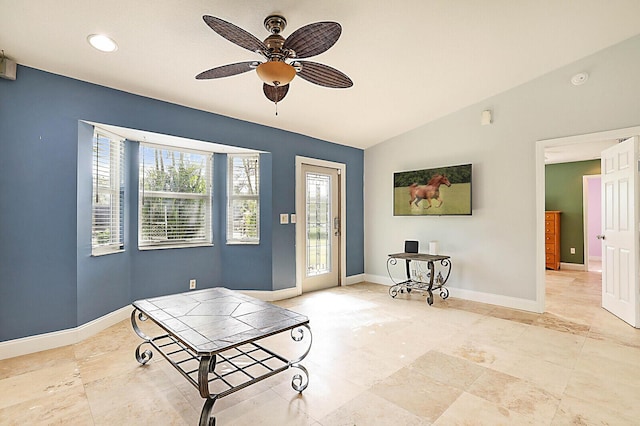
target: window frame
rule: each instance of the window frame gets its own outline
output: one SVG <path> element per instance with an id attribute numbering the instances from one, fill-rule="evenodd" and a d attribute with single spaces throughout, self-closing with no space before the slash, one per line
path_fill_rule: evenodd
<path id="1" fill-rule="evenodd" d="M 260 189 L 261 185 L 260 178 L 260 172 L 261 168 L 260 161 L 260 153 L 229 153 L 227 156 L 227 212 L 226 235 L 226 243 L 229 245 L 256 245 L 260 244 Z M 249 237 L 233 238 L 233 232 L 234 222 L 233 209 L 234 201 L 250 201 L 252 200 L 256 201 L 256 223 L 255 227 L 256 237 Z M 257 187 L 256 193 L 251 195 L 239 194 L 234 194 L 234 170 L 233 163 L 235 158 L 240 158 L 255 159 L 256 163 L 256 178 L 255 183 Z"/>
<path id="2" fill-rule="evenodd" d="M 92 191 L 91 214 L 91 256 L 99 256 L 124 252 L 124 238 L 125 176 L 125 138 L 95 127 L 92 142 Z M 96 244 L 96 208 L 101 205 L 95 201 L 103 193 L 110 195 L 112 200 L 110 208 L 107 227 L 112 235 L 117 235 L 116 239 L 110 238 L 108 243 Z M 101 137 L 109 140 L 109 170 L 108 174 L 109 185 L 99 185 L 100 149 L 98 145 Z M 112 213 L 115 209 L 117 214 Z M 114 147 L 117 148 L 114 153 Z"/>
<path id="3" fill-rule="evenodd" d="M 138 249 L 142 251 L 149 250 L 202 247 L 213 246 L 213 152 L 183 147 L 175 145 L 167 145 L 144 142 L 139 142 L 139 158 L 138 213 Z M 158 198 L 181 199 L 201 199 L 205 201 L 204 238 L 190 239 L 171 239 L 159 240 L 155 242 L 143 239 L 143 210 L 145 198 L 153 194 Z M 145 148 L 188 154 L 202 155 L 206 157 L 204 168 L 206 193 L 202 194 L 182 192 L 151 191 L 144 188 L 145 173 L 144 152 Z"/>

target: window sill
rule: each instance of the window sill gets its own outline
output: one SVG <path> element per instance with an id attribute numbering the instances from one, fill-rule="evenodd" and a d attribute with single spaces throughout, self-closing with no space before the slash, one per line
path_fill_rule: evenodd
<path id="1" fill-rule="evenodd" d="M 258 241 L 227 241 L 226 244 L 229 245 L 258 245 L 261 243 Z"/>
<path id="2" fill-rule="evenodd" d="M 93 252 L 91 253 L 91 257 L 99 257 L 107 255 L 121 253 L 125 252 L 125 250 L 123 249 L 119 249 L 115 250 L 112 250 L 100 252 Z"/>
<path id="3" fill-rule="evenodd" d="M 146 246 L 138 247 L 138 251 L 160 250 L 171 249 L 192 248 L 205 247 L 212 247 L 215 245 L 211 243 L 202 243 L 204 244 L 184 245 L 164 245 L 150 246 Z"/>

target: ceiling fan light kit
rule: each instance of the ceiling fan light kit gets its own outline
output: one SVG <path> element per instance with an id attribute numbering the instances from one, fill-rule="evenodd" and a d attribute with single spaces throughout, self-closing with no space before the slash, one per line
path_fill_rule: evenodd
<path id="1" fill-rule="evenodd" d="M 296 74 L 296 70 L 293 66 L 281 61 L 275 60 L 271 60 L 260 64 L 255 70 L 262 81 L 272 86 L 279 86 L 289 84 Z"/>
<path id="2" fill-rule="evenodd" d="M 268 100 L 276 104 L 276 116 L 278 102 L 282 101 L 288 92 L 290 82 L 298 75 L 305 80 L 324 87 L 335 88 L 347 88 L 352 86 L 353 82 L 347 75 L 336 69 L 320 63 L 300 60 L 321 54 L 333 46 L 341 35 L 341 25 L 335 22 L 318 22 L 306 25 L 298 29 L 286 38 L 280 35 L 288 23 L 282 15 L 270 15 L 264 21 L 264 26 L 271 34 L 263 41 L 235 25 L 216 17 L 204 14 L 203 19 L 208 26 L 222 37 L 243 48 L 259 54 L 264 58 L 264 62 L 248 61 L 220 66 L 202 72 L 195 77 L 199 80 L 213 79 L 231 76 L 254 70 L 263 82 L 263 91 Z"/>

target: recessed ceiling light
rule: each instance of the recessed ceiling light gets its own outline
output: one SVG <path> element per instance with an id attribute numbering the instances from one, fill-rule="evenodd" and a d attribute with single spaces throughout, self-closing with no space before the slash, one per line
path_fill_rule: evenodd
<path id="1" fill-rule="evenodd" d="M 118 47 L 114 40 L 104 35 L 98 34 L 92 34 L 87 37 L 87 41 L 96 49 L 104 52 L 112 52 L 117 51 Z"/>

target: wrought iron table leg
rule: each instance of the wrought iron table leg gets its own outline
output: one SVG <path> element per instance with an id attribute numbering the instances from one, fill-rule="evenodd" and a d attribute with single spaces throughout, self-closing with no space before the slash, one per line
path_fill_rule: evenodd
<path id="1" fill-rule="evenodd" d="M 433 305 L 433 292 L 432 292 L 434 280 L 435 271 L 435 267 L 433 262 L 429 260 L 428 265 L 429 273 L 430 277 L 429 282 L 427 289 L 428 295 L 426 300 L 429 305 Z"/>
<path id="2" fill-rule="evenodd" d="M 306 357 L 310 351 L 312 343 L 312 334 L 309 325 L 307 324 L 291 330 L 291 337 L 294 341 L 299 342 L 303 340 L 306 328 L 309 334 L 309 343 L 305 352 L 298 358 L 289 362 L 290 367 L 298 369 L 302 374 L 298 373 L 293 376 L 291 383 L 293 389 L 300 393 L 306 389 L 309 383 L 309 375 L 307 369 L 299 363 Z"/>
<path id="3" fill-rule="evenodd" d="M 199 426 L 215 426 L 216 420 L 214 416 L 210 416 L 213 410 L 213 406 L 217 399 L 216 397 L 210 398 L 208 397 L 205 402 L 202 409 L 200 418 L 199 422 Z"/>
<path id="4" fill-rule="evenodd" d="M 135 351 L 135 355 L 136 359 L 139 363 L 143 365 L 147 363 L 153 356 L 153 352 L 149 349 L 148 349 L 141 353 L 140 348 L 145 344 L 150 344 L 151 338 L 144 333 L 139 327 L 136 320 L 136 315 L 140 321 L 146 321 L 147 317 L 141 312 L 136 309 L 135 308 L 131 315 L 131 321 L 134 332 L 141 338 L 145 341 L 139 344 Z"/>

